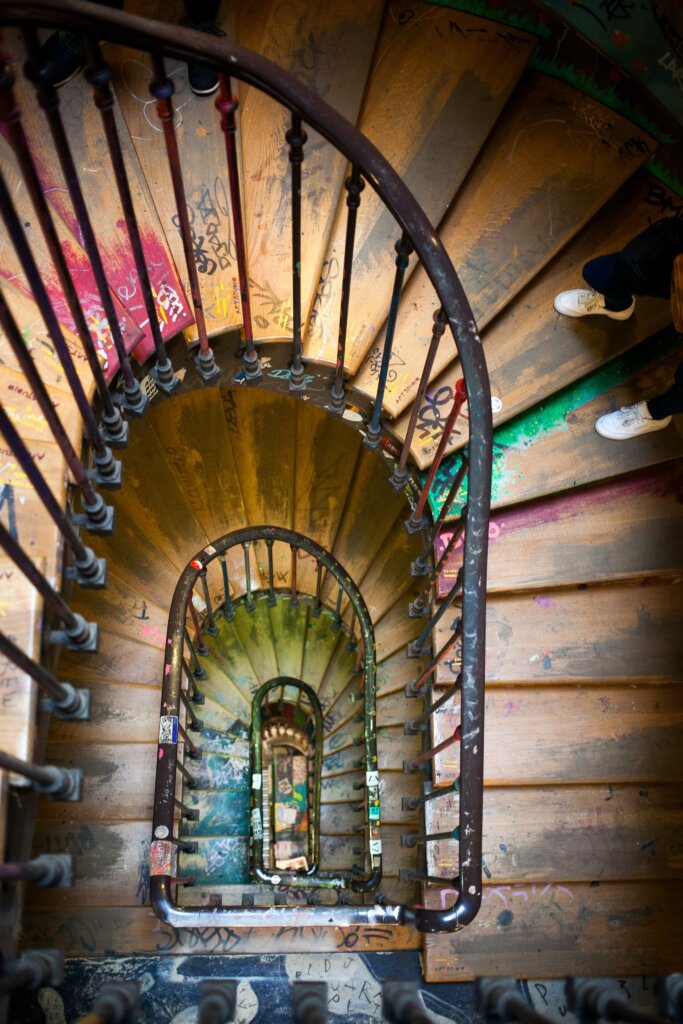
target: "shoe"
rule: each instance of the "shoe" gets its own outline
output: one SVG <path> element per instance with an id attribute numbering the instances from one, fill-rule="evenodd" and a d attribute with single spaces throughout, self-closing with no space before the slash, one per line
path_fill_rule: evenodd
<path id="1" fill-rule="evenodd" d="M 645 400 L 631 406 L 623 407 L 619 410 L 601 417 L 595 423 L 596 432 L 603 437 L 615 440 L 624 440 L 650 432 L 658 431 L 666 428 L 672 420 L 672 416 L 656 420 L 650 415 Z"/>
<path id="2" fill-rule="evenodd" d="M 616 320 L 626 320 L 632 315 L 635 309 L 635 298 L 627 309 L 615 311 L 606 308 L 604 296 L 592 290 L 584 289 L 576 289 L 562 292 L 555 296 L 553 304 L 556 311 L 563 315 L 573 317 L 580 317 L 592 314 L 600 314 Z"/>
<path id="3" fill-rule="evenodd" d="M 52 34 L 41 47 L 42 62 L 47 71 L 47 81 L 55 88 L 62 86 L 76 76 L 86 66 L 86 57 L 84 45 L 80 37 L 72 32 L 64 31 L 59 31 Z"/>
<path id="4" fill-rule="evenodd" d="M 217 72 L 200 64 L 188 64 L 188 79 L 191 90 L 196 96 L 207 96 L 216 92 L 219 86 L 219 76 Z M 193 29 L 217 36 L 226 36 L 224 30 L 215 22 L 198 23 L 189 20 L 185 23 Z"/>

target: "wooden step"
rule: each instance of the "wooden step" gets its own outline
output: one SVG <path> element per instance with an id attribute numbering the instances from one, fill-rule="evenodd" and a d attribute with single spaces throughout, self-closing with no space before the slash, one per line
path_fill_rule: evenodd
<path id="1" fill-rule="evenodd" d="M 277 649 L 276 639 L 273 634 L 267 599 L 261 596 L 255 602 L 254 610 L 248 613 L 243 604 L 235 607 L 235 617 L 231 627 L 237 634 L 241 644 L 251 664 L 254 676 L 261 683 L 278 676 Z"/>
<path id="2" fill-rule="evenodd" d="M 643 471 L 625 478 L 598 484 L 567 494 L 544 499 L 518 508 L 497 512 L 491 517 L 488 577 L 488 590 L 492 592 L 615 580 L 639 577 L 671 576 L 683 565 L 683 551 L 680 534 L 680 494 L 683 477 L 683 463 L 679 461 Z M 462 558 L 461 543 L 440 575 L 437 596 L 446 597 Z M 447 530 L 438 543 L 444 545 L 450 535 Z"/>
<path id="3" fill-rule="evenodd" d="M 180 877 L 194 876 L 198 884 L 207 884 L 213 879 L 224 884 L 248 883 L 248 837 L 200 837 L 195 840 L 199 845 L 196 853 L 178 853 L 178 871 Z"/>
<path id="4" fill-rule="evenodd" d="M 83 801 L 69 805 L 69 816 L 82 821 L 152 819 L 157 752 L 157 740 L 152 743 L 126 742 L 70 745 L 62 743 L 48 743 L 44 763 L 83 769 L 84 781 Z M 37 817 L 47 819 L 64 819 L 64 805 L 41 798 Z"/>
<path id="5" fill-rule="evenodd" d="M 292 248 L 290 167 L 285 136 L 291 125 L 288 111 L 252 87 L 242 107 L 240 129 L 244 179 L 244 201 L 254 336 L 260 340 L 292 337 Z M 293 73 L 349 120 L 356 123 L 384 6 L 379 0 L 337 0 L 315 9 L 301 0 L 294 0 L 285 10 L 272 2 L 264 13 L 260 49 L 262 54 Z M 307 130 L 302 176 L 301 229 L 302 246 L 301 275 L 302 317 L 305 325 L 314 297 L 347 161 L 313 130 Z"/>
<path id="6" fill-rule="evenodd" d="M 542 688 L 489 688 L 486 699 L 484 784 L 488 785 L 523 785 L 649 783 L 679 781 L 683 768 L 679 753 L 683 723 L 683 697 L 679 686 L 660 684 L 620 686 L 612 683 L 608 688 L 555 686 Z M 431 717 L 432 739 L 434 746 L 451 736 L 460 720 L 460 710 L 449 701 Z M 458 744 L 452 745 L 432 760 L 434 784 L 446 785 L 458 776 Z"/>
<path id="7" fill-rule="evenodd" d="M 664 328 L 671 320 L 669 304 L 663 299 L 639 298 L 634 315 L 628 321 L 617 323 L 605 317 L 569 318 L 556 314 L 552 298 L 561 291 L 583 286 L 581 271 L 585 262 L 600 252 L 619 251 L 661 211 L 655 202 L 674 203 L 679 199 L 674 192 L 644 169 L 639 169 L 581 232 L 554 258 L 482 333 L 495 407 L 493 424 L 500 425 Z M 442 433 L 439 428 L 450 412 L 453 382 L 462 374 L 458 362 L 452 360 L 452 354 L 442 345 L 437 358 L 437 367 L 449 366 L 440 375 L 436 369 L 419 422 L 419 434 L 411 452 L 421 469 L 430 464 Z M 418 376 L 400 408 L 394 431 L 400 439 L 404 439 L 410 413 L 403 411 L 416 393 Z M 454 438 L 449 451 L 459 446 L 460 438 Z"/>
<path id="8" fill-rule="evenodd" d="M 595 423 L 599 416 L 667 391 L 671 387 L 681 356 L 678 335 L 670 326 L 656 336 L 500 427 L 494 432 L 494 458 L 492 480 L 492 507 L 509 505 L 606 479 L 683 456 L 683 436 L 675 427 L 631 439 L 628 444 L 612 442 L 596 434 Z M 435 514 L 439 511 L 461 459 L 455 455 L 437 473 L 430 501 Z M 464 494 L 458 494 L 452 506 L 452 516 L 459 515 L 465 500 Z"/>
<path id="9" fill-rule="evenodd" d="M 400 1 L 386 11 L 358 124 L 359 130 L 369 138 L 403 179 L 432 223 L 438 225 L 508 98 L 535 47 L 536 40 L 522 32 L 504 33 L 495 23 L 468 13 Z M 353 373 L 387 317 L 391 293 L 398 227 L 380 199 L 366 186 L 358 211 L 345 366 Z M 319 361 L 335 363 L 347 212 L 345 191 L 340 199 L 322 267 L 305 344 L 306 357 Z M 358 384 L 363 390 L 372 392 L 379 367 L 375 349 Z M 400 363 L 392 370 L 390 390 L 393 395 L 403 384 Z"/>
<path id="10" fill-rule="evenodd" d="M 357 659 L 357 652 L 347 650 L 348 640 L 347 634 L 340 631 L 334 651 L 329 663 L 328 668 L 318 690 L 318 694 L 325 717 L 326 728 L 330 728 L 343 717 L 342 713 L 336 710 L 335 703 L 347 689 L 352 690 L 357 688 L 352 685 L 352 679 Z"/>
<path id="11" fill-rule="evenodd" d="M 161 686 L 164 667 L 164 651 L 159 647 L 128 639 L 107 631 L 105 622 L 100 625 L 99 642 L 98 654 L 87 654 L 65 650 L 60 654 L 59 673 L 64 679 L 77 681 L 82 685 L 86 685 L 90 682 L 114 682 Z"/>
<path id="12" fill-rule="evenodd" d="M 151 686 L 143 686 L 136 683 L 118 683 L 106 681 L 102 683 L 88 683 L 91 706 L 90 720 L 84 721 L 70 721 L 53 718 L 50 724 L 50 741 L 65 746 L 73 746 L 104 743 L 154 743 L 158 740 L 160 703 L 160 694 L 158 682 Z"/>
<path id="13" fill-rule="evenodd" d="M 683 908 L 683 885 L 666 881 L 564 884 L 560 883 L 520 884 L 509 886 L 485 886 L 481 910 L 473 923 L 456 935 L 427 935 L 424 948 L 424 972 L 426 981 L 470 981 L 479 976 L 550 978 L 576 975 L 625 977 L 634 975 L 666 973 L 677 969 L 683 932 L 680 919 Z M 424 894 L 425 905 L 432 908 L 450 907 L 455 896 L 429 887 Z"/>
<path id="14" fill-rule="evenodd" d="M 108 565 L 107 587 L 101 590 L 83 590 L 74 587 L 69 598 L 73 608 L 96 621 L 108 632 L 161 649 L 165 646 L 168 620 L 168 611 L 155 604 L 151 598 L 122 580 L 113 567 Z"/>
<path id="15" fill-rule="evenodd" d="M 438 229 L 470 302 L 478 327 L 481 331 L 594 215 L 653 152 L 657 144 L 624 118 L 558 80 L 534 71 L 526 71 L 485 145 L 465 183 Z M 386 404 L 393 416 L 401 409 L 397 399 L 419 376 L 438 300 L 424 270 L 420 267 L 409 281 L 403 294 L 393 349 L 394 366 L 400 370 Z M 642 138 L 642 152 L 637 152 L 628 143 L 636 135 Z M 447 354 L 455 352 L 450 335 L 441 342 Z"/>
<path id="16" fill-rule="evenodd" d="M 680 627 L 680 612 L 683 596 L 680 584 L 637 581 L 629 584 L 553 589 L 542 592 L 492 596 L 487 604 L 486 682 L 554 683 L 603 682 L 664 682 L 680 678 L 683 673 L 683 640 Z M 436 681 L 442 685 L 452 684 L 457 673 L 442 661 L 437 668 Z M 434 647 L 439 651 L 449 636 L 449 624 L 439 624 L 435 630 Z"/>
<path id="17" fill-rule="evenodd" d="M 635 785 L 583 786 L 565 785 L 555 786 L 487 788 L 484 795 L 483 859 L 487 884 L 574 882 L 679 879 L 683 874 L 680 838 L 683 833 L 683 802 L 679 785 L 649 785 L 645 788 Z M 437 840 L 426 844 L 427 874 L 450 879 L 458 876 L 458 843 L 454 840 Z M 432 834 L 451 830 L 457 821 L 458 801 L 446 796 L 425 803 L 425 833 Z"/>
<path id="18" fill-rule="evenodd" d="M 409 642 L 417 637 L 421 631 L 422 625 L 420 619 L 413 619 L 408 616 L 408 605 L 410 598 L 410 593 L 400 596 L 396 602 L 375 625 L 376 649 L 377 661 L 382 661 L 403 648 Z"/>
<path id="19" fill-rule="evenodd" d="M 323 607 L 318 618 L 309 613 L 304 643 L 304 655 L 302 669 L 302 679 L 317 691 L 322 683 L 333 656 L 338 647 L 338 642 L 341 634 L 331 629 L 334 619 L 333 614 Z"/>

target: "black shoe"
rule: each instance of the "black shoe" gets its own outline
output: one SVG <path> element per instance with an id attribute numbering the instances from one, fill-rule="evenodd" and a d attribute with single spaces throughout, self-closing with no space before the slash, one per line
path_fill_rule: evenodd
<path id="1" fill-rule="evenodd" d="M 72 32 L 64 31 L 58 31 L 49 37 L 41 47 L 41 55 L 43 63 L 47 70 L 47 79 L 52 86 L 56 88 L 65 84 L 73 78 L 85 67 L 86 57 L 84 45 L 80 37 Z"/>
<path id="2" fill-rule="evenodd" d="M 217 72 L 200 64 L 188 64 L 188 79 L 191 90 L 198 96 L 207 96 L 212 94 L 219 88 L 219 76 Z M 226 36 L 224 30 L 215 22 L 198 23 L 188 20 L 187 26 L 206 33 L 218 36 Z"/>

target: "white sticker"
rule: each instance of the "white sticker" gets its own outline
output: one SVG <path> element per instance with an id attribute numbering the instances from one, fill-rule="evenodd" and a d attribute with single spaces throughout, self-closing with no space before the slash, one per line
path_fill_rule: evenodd
<path id="1" fill-rule="evenodd" d="M 369 787 L 377 787 L 379 784 L 379 775 L 378 771 L 366 771 L 366 785 Z"/>
<path id="2" fill-rule="evenodd" d="M 259 808 L 253 808 L 251 814 L 251 819 L 252 831 L 254 839 L 259 840 L 263 838 L 261 811 Z"/>
<path id="3" fill-rule="evenodd" d="M 262 776 L 259 772 L 252 775 L 252 789 L 261 789 L 262 785 Z"/>
<path id="4" fill-rule="evenodd" d="M 203 549 L 206 554 L 211 555 L 216 554 L 216 549 L 211 545 L 209 545 Z"/>
<path id="5" fill-rule="evenodd" d="M 375 855 L 382 855 L 382 843 L 381 839 L 372 840 L 371 838 L 370 843 L 370 854 L 374 856 Z"/>
<path id="6" fill-rule="evenodd" d="M 491 409 L 494 414 L 501 412 L 503 408 L 503 404 L 500 398 L 494 396 L 491 399 Z"/>
<path id="7" fill-rule="evenodd" d="M 169 829 L 165 826 L 161 825 L 155 829 L 154 834 L 157 839 L 166 839 L 169 834 Z"/>
<path id="8" fill-rule="evenodd" d="M 178 716 L 161 716 L 159 727 L 159 744 L 173 744 L 177 743 L 178 735 Z"/>

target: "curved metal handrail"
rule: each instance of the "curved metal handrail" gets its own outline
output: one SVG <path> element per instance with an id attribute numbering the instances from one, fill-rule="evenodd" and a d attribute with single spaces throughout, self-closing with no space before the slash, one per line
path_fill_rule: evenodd
<path id="1" fill-rule="evenodd" d="M 285 686 L 296 688 L 306 695 L 310 701 L 315 722 L 313 768 L 313 792 L 310 817 L 310 864 L 304 876 L 314 876 L 318 873 L 320 850 L 319 815 L 322 773 L 323 714 L 318 696 L 311 686 L 302 680 L 284 676 L 279 676 L 264 683 L 256 692 L 252 701 L 251 746 L 252 754 L 252 851 L 253 871 L 260 880 L 274 884 L 295 884 L 303 880 L 300 873 L 283 871 L 270 872 L 263 868 L 262 793 L 263 766 L 262 761 L 262 699 L 272 690 Z"/>
<path id="2" fill-rule="evenodd" d="M 464 540 L 461 697 L 461 730 L 460 865 L 459 896 L 453 908 L 445 911 L 403 907 L 401 920 L 414 922 L 421 931 L 454 930 L 474 919 L 481 902 L 482 872 L 481 826 L 483 803 L 485 602 L 492 449 L 492 423 L 489 382 L 483 351 L 472 310 L 451 261 L 435 229 L 397 173 L 369 140 L 302 82 L 268 60 L 228 41 L 78 0 L 6 0 L 0 8 L 0 24 L 67 29 L 174 58 L 202 64 L 252 85 L 278 101 L 337 148 L 372 186 L 400 226 L 418 256 L 438 296 L 443 320 L 447 321 L 455 342 L 466 385 L 470 425 L 468 521 Z M 425 364 L 420 387 L 426 386 L 430 368 Z"/>

